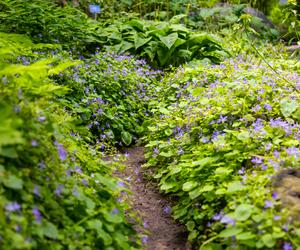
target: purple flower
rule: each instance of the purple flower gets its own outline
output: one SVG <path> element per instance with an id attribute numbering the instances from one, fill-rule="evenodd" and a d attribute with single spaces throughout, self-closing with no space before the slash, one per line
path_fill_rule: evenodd
<path id="1" fill-rule="evenodd" d="M 276 221 L 277 221 L 281 219 L 281 218 L 282 217 L 277 215 L 272 218 Z"/>
<path id="2" fill-rule="evenodd" d="M 235 225 L 235 220 L 225 215 L 226 216 L 223 216 L 220 222 L 224 224 L 228 224 Z"/>
<path id="3" fill-rule="evenodd" d="M 299 156 L 299 152 L 300 153 L 298 148 L 294 147 L 290 147 L 285 150 L 288 155 Z"/>
<path id="4" fill-rule="evenodd" d="M 293 250 L 293 248 L 290 242 L 284 242 L 283 247 L 282 249 L 285 250 Z"/>
<path id="5" fill-rule="evenodd" d="M 38 208 L 36 207 L 35 206 L 32 210 L 32 212 L 35 218 L 36 222 L 40 223 L 42 219 L 42 216 Z"/>
<path id="6" fill-rule="evenodd" d="M 264 208 L 268 208 L 273 207 L 273 202 L 269 200 L 265 200 L 264 204 L 265 202 L 265 204 Z"/>
<path id="7" fill-rule="evenodd" d="M 112 211 L 113 214 L 118 214 L 119 212 L 120 211 L 116 208 L 115 207 Z"/>
<path id="8" fill-rule="evenodd" d="M 163 213 L 168 215 L 171 214 L 172 210 L 170 206 L 168 206 L 168 205 L 163 208 Z"/>
<path id="9" fill-rule="evenodd" d="M 82 179 L 82 184 L 86 186 L 88 186 L 88 181 L 86 179 Z"/>
<path id="10" fill-rule="evenodd" d="M 220 212 L 216 214 L 212 217 L 212 220 L 217 221 L 221 220 L 222 219 L 224 215 L 223 212 Z"/>
<path id="11" fill-rule="evenodd" d="M 75 166 L 75 172 L 81 174 L 83 173 L 80 167 L 79 166 Z"/>
<path id="12" fill-rule="evenodd" d="M 146 244 L 148 242 L 149 238 L 148 236 L 143 236 L 141 240 L 142 240 L 142 244 Z"/>
<path id="13" fill-rule="evenodd" d="M 122 187 L 126 187 L 126 184 L 123 182 L 122 181 L 118 181 L 117 184 L 118 186 Z"/>
<path id="14" fill-rule="evenodd" d="M 272 198 L 275 200 L 278 199 L 278 193 L 274 191 L 272 194 Z"/>
<path id="15" fill-rule="evenodd" d="M 21 232 L 22 231 L 22 227 L 19 225 L 18 224 L 15 228 L 16 232 Z"/>
<path id="16" fill-rule="evenodd" d="M 77 189 L 78 188 L 74 188 L 72 194 L 76 197 L 80 196 L 79 195 L 79 193 Z"/>
<path id="17" fill-rule="evenodd" d="M 10 202 L 12 203 L 8 203 L 5 207 L 6 210 L 10 212 L 12 212 L 17 211 L 21 209 L 21 205 L 16 202 Z"/>
<path id="18" fill-rule="evenodd" d="M 223 123 L 227 121 L 227 116 L 224 116 L 224 118 L 221 114 L 220 117 L 218 121 L 216 122 L 219 123 Z"/>
<path id="19" fill-rule="evenodd" d="M 257 164 L 261 164 L 262 163 L 262 159 L 257 157 L 253 157 L 251 160 L 252 163 Z"/>
<path id="20" fill-rule="evenodd" d="M 276 150 L 275 149 L 273 153 L 274 157 L 279 158 L 280 158 L 280 155 L 278 151 Z"/>
<path id="21" fill-rule="evenodd" d="M 245 172 L 245 168 L 243 166 L 238 172 L 238 174 L 243 175 Z"/>
<path id="22" fill-rule="evenodd" d="M 153 150 L 153 153 L 157 155 L 158 153 L 159 155 L 159 151 L 157 147 L 156 146 Z"/>
<path id="23" fill-rule="evenodd" d="M 36 185 L 35 184 L 33 191 L 33 192 L 36 196 L 40 197 L 39 187 Z"/>
<path id="24" fill-rule="evenodd" d="M 57 144 L 57 148 L 59 157 L 61 161 L 64 161 L 67 157 L 67 152 L 63 146 L 62 144 Z"/>
<path id="25" fill-rule="evenodd" d="M 273 110 L 272 109 L 272 106 L 269 104 L 264 104 L 264 108 L 269 111 Z"/>
<path id="26" fill-rule="evenodd" d="M 64 187 L 64 185 L 60 184 L 59 184 L 55 191 L 55 194 L 58 196 L 60 196 Z"/>
<path id="27" fill-rule="evenodd" d="M 268 166 L 265 164 L 264 163 L 261 167 L 261 169 L 265 171 L 266 169 L 267 171 Z"/>
<path id="28" fill-rule="evenodd" d="M 31 144 L 33 147 L 37 147 L 38 146 L 38 142 L 36 140 L 32 140 L 31 143 Z"/>
<path id="29" fill-rule="evenodd" d="M 41 122 L 45 122 L 46 121 L 46 117 L 42 116 L 40 117 L 38 117 L 38 121 Z"/>

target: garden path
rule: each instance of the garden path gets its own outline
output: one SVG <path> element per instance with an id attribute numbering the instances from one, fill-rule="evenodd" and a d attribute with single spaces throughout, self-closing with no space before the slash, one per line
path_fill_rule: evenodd
<path id="1" fill-rule="evenodd" d="M 144 178 L 143 177 L 144 174 L 141 165 L 145 162 L 144 155 L 144 148 L 141 146 L 136 146 L 131 148 L 127 152 L 127 159 L 125 163 L 126 167 L 124 171 L 118 173 L 118 176 L 129 182 L 129 188 L 133 194 L 129 196 L 129 201 L 131 202 L 134 209 L 142 220 L 145 227 L 149 233 L 149 237 L 144 238 L 144 250 L 187 250 L 191 249 L 187 241 L 187 235 L 183 226 L 175 222 L 170 215 L 171 209 L 170 207 L 171 201 L 161 194 L 159 192 L 156 186 Z"/>

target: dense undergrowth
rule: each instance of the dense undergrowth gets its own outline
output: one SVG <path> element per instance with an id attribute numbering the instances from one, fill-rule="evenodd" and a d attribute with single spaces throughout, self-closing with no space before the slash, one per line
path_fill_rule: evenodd
<path id="1" fill-rule="evenodd" d="M 289 59 L 280 46 L 266 44 L 265 39 L 277 39 L 278 33 L 268 27 L 259 19 L 244 13 L 243 5 L 226 8 L 198 9 L 195 0 L 193 4 L 198 15 L 191 14 L 185 0 L 181 11 L 168 12 L 166 18 L 149 18 L 153 21 L 137 18 L 137 14 L 129 14 L 117 20 L 108 19 L 90 20 L 81 10 L 70 7 L 60 8 L 51 1 L 37 0 L 32 1 L 2 0 L 0 6 L 0 72 L 0 249 L 141 249 L 140 238 L 127 218 L 135 218 L 128 204 L 120 198 L 126 191 L 123 182 L 112 176 L 116 166 L 103 160 L 107 154 L 133 144 L 142 137 L 147 146 L 147 167 L 152 168 L 161 190 L 175 198 L 174 217 L 185 224 L 189 234 L 189 240 L 199 249 L 298 249 L 300 244 L 298 205 L 294 198 L 298 191 L 286 192 L 283 177 L 297 175 L 300 152 L 299 62 Z M 262 39 L 254 45 L 251 40 L 254 35 Z M 248 33 L 232 34 L 247 27 Z M 214 0 L 201 5 L 212 8 Z M 116 4 L 113 0 L 108 9 Z M 299 25 L 294 16 L 295 26 Z M 122 10 L 128 10 L 129 4 Z M 260 46 L 256 51 L 253 46 Z"/>
<path id="2" fill-rule="evenodd" d="M 195 240 L 206 249 L 227 249 L 278 248 L 290 244 L 299 245 L 299 223 L 295 218 L 297 214 L 297 203 L 288 202 L 287 194 L 279 187 L 274 187 L 276 177 L 285 169 L 297 168 L 299 163 L 299 100 L 299 75 L 300 65 L 295 61 L 277 60 L 269 59 L 278 74 L 259 61 L 255 56 L 242 54 L 235 59 L 228 60 L 218 66 L 211 65 L 180 69 L 166 78 L 160 102 L 153 101 L 153 110 L 157 115 L 157 119 L 149 126 L 150 134 L 146 137 L 148 151 L 147 155 L 148 161 L 147 166 L 155 167 L 156 173 L 155 178 L 159 180 L 161 190 L 178 198 L 177 205 L 173 208 L 174 217 L 185 223 L 190 233 L 189 240 Z"/>
<path id="3" fill-rule="evenodd" d="M 80 69 L 83 61 L 69 59 L 65 57 L 51 54 L 47 45 L 34 45 L 26 36 L 16 35 L 9 35 L 2 33 L 0 46 L 1 60 L 0 78 L 1 82 L 1 134 L 0 138 L 1 200 L 0 244 L 2 249 L 110 249 L 136 249 L 139 245 L 139 241 L 134 230 L 125 217 L 126 204 L 119 203 L 118 198 L 124 190 L 123 183 L 111 177 L 114 168 L 101 160 L 103 156 L 100 149 L 104 150 L 105 145 L 112 145 L 122 138 L 125 144 L 131 144 L 131 135 L 121 125 L 121 121 L 117 120 L 118 113 L 113 113 L 116 120 L 109 116 L 112 109 L 123 110 L 127 108 L 131 114 L 130 118 L 121 116 L 124 127 L 136 128 L 139 116 L 144 116 L 143 108 L 139 109 L 119 96 L 114 96 L 113 91 L 119 94 L 119 89 L 112 87 L 108 98 L 104 88 L 98 88 L 99 94 L 91 88 L 91 92 L 87 89 L 92 86 L 91 82 L 76 87 L 77 80 L 65 82 L 60 79 L 65 76 L 60 73 L 68 68 Z M 85 68 L 85 77 L 101 64 L 103 71 L 110 67 L 115 70 L 114 66 L 121 70 L 114 82 L 102 75 L 101 86 L 131 84 L 131 90 L 134 84 L 142 84 L 142 76 L 138 75 L 140 83 L 126 80 L 123 70 L 136 74 L 150 72 L 147 67 L 143 67 L 143 62 L 126 57 L 122 58 L 102 54 L 90 59 L 90 68 Z M 92 143 L 93 134 L 97 133 L 98 142 Z M 114 139 L 114 129 L 118 131 L 119 138 Z M 138 65 L 140 70 L 136 73 L 132 68 Z M 105 132 L 111 142 L 106 144 Z M 98 117 L 98 124 L 94 124 L 95 117 Z"/>

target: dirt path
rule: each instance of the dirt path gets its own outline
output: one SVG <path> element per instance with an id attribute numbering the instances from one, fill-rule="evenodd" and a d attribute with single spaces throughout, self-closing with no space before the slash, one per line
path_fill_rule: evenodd
<path id="1" fill-rule="evenodd" d="M 176 223 L 170 216 L 171 210 L 170 203 L 167 198 L 160 194 L 154 185 L 143 179 L 143 174 L 141 170 L 141 165 L 145 162 L 144 155 L 144 148 L 140 146 L 132 148 L 127 151 L 127 160 L 125 163 L 126 169 L 117 175 L 129 183 L 129 188 L 133 194 L 128 198 L 132 203 L 133 207 L 141 218 L 142 218 L 144 226 L 149 232 L 149 236 L 144 238 L 143 242 L 145 244 L 143 249 L 148 250 L 189 250 L 190 248 L 187 243 L 187 237 L 183 226 Z"/>

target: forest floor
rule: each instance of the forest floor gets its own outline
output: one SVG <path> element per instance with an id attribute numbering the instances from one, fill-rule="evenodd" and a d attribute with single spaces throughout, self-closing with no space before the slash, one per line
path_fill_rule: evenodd
<path id="1" fill-rule="evenodd" d="M 144 227 L 148 232 L 148 236 L 143 239 L 144 245 L 143 249 L 148 250 L 190 250 L 191 248 L 187 241 L 187 234 L 185 231 L 184 226 L 175 222 L 171 216 L 171 201 L 158 192 L 158 187 L 145 178 L 144 172 L 141 166 L 145 163 L 144 154 L 144 148 L 141 146 L 135 146 L 129 149 L 126 152 L 127 159 L 124 163 L 126 167 L 123 171 L 119 171 L 117 175 L 128 183 L 130 191 L 132 192 L 128 197 L 129 201 L 136 212 L 138 217 L 142 219 Z M 141 228 L 136 230 L 141 231 Z"/>

